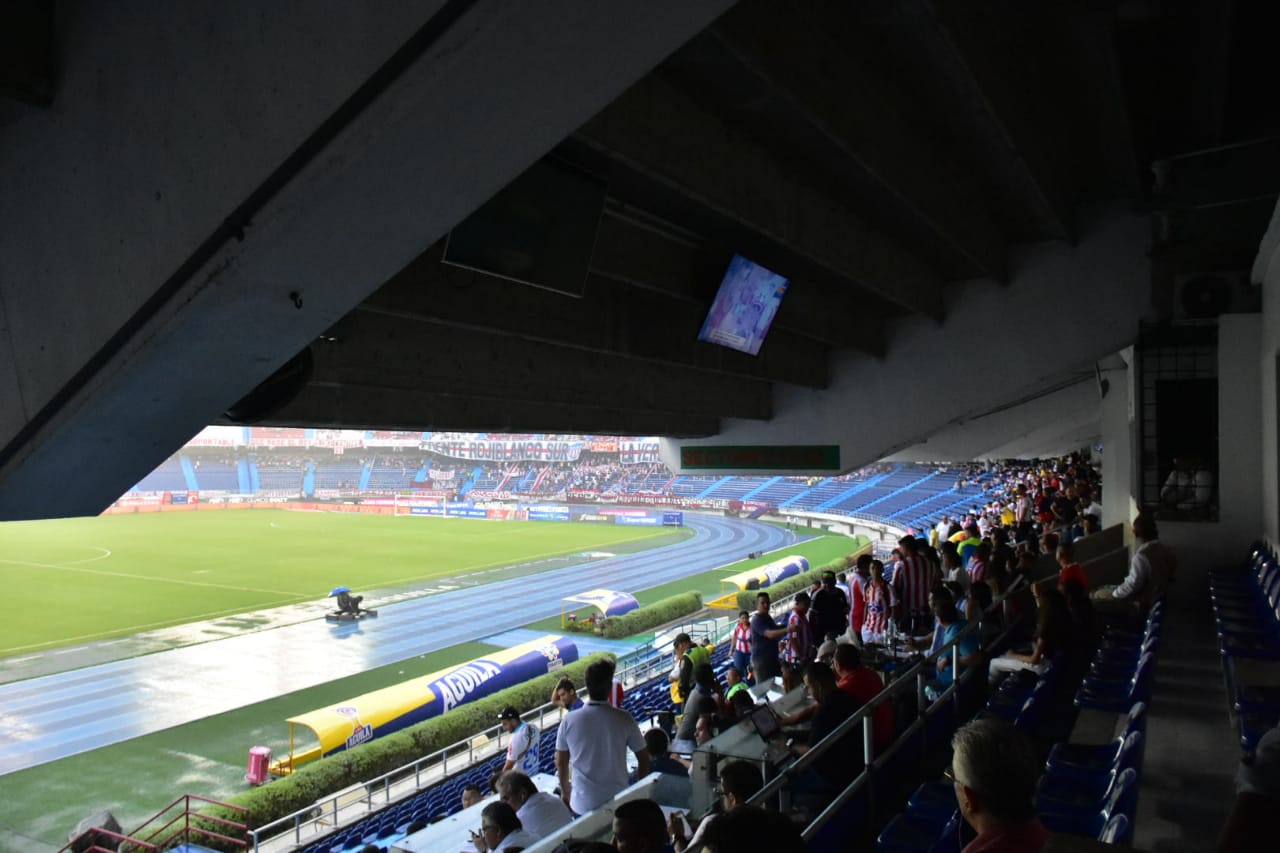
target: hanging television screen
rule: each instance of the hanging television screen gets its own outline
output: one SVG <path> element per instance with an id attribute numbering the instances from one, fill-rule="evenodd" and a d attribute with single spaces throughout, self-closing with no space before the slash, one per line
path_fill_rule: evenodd
<path id="1" fill-rule="evenodd" d="M 697 339 L 754 355 L 757 355 L 789 284 L 788 279 L 739 255 L 734 254 Z"/>

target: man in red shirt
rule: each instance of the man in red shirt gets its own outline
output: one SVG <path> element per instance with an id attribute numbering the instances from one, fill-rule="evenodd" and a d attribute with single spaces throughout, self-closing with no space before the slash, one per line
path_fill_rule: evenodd
<path id="1" fill-rule="evenodd" d="M 851 696 L 860 708 L 864 706 L 883 690 L 884 686 L 880 676 L 868 667 L 862 665 L 858 648 L 850 644 L 842 643 L 837 645 L 832 664 L 837 680 L 837 687 Z M 878 754 L 892 743 L 895 734 L 892 703 L 886 701 L 877 706 L 872 713 L 874 747 Z"/>
<path id="2" fill-rule="evenodd" d="M 1089 587 L 1088 578 L 1082 566 L 1074 561 L 1074 547 L 1072 542 L 1064 541 L 1057 546 L 1056 557 L 1060 567 L 1058 585 L 1060 589 L 1068 580 L 1075 580 L 1087 591 Z"/>

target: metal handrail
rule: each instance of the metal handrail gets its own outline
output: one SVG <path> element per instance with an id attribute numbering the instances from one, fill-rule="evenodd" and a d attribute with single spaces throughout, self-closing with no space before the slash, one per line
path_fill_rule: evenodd
<path id="1" fill-rule="evenodd" d="M 980 632 L 983 622 L 1012 595 L 1027 586 L 1024 578 L 1017 578 L 981 615 L 979 619 L 969 624 L 954 638 L 910 667 L 882 691 L 773 779 L 766 783 L 747 803 L 762 806 L 769 798 L 778 793 L 800 773 L 814 764 L 818 758 L 861 723 L 864 729 L 864 769 L 803 831 L 807 841 L 835 811 L 864 786 L 878 759 L 874 756 L 872 714 L 878 706 L 906 691 L 906 685 L 912 685 L 916 692 L 920 715 L 879 758 L 880 763 L 895 753 L 924 723 L 924 719 L 933 711 L 926 700 L 924 686 L 930 675 L 937 672 L 936 660 L 974 631 Z M 951 656 L 953 671 L 953 683 L 937 696 L 933 704 L 935 708 L 943 706 L 943 699 L 953 697 L 959 685 L 969 680 L 980 668 L 974 666 L 961 673 L 958 653 Z M 1017 625 L 1009 625 L 996 640 L 1003 640 Z"/>
<path id="2" fill-rule="evenodd" d="M 481 742 L 485 757 L 500 752 L 505 738 L 509 737 L 499 724 L 476 733 L 375 778 L 359 782 L 347 789 L 327 796 L 305 807 L 250 831 L 254 851 L 258 851 L 263 840 L 292 833 L 296 844 L 302 841 L 302 828 L 326 819 L 336 826 L 339 822 L 344 800 L 353 790 L 363 787 L 365 791 L 364 801 L 371 811 L 376 797 L 385 805 L 393 801 L 393 785 L 405 782 L 411 774 L 414 780 L 412 795 L 448 777 L 452 762 L 455 774 L 476 764 L 477 742 Z M 520 716 L 528 722 L 536 718 L 540 730 L 546 728 L 546 718 L 554 714 L 557 725 L 563 711 L 549 701 Z M 434 774 L 423 785 L 423 776 L 430 771 L 438 771 L 438 776 Z M 465 766 L 458 768 L 456 759 L 466 754 Z"/>

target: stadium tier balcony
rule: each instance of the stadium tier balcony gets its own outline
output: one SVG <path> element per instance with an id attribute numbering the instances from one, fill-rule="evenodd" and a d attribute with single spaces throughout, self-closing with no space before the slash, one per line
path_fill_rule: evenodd
<path id="1" fill-rule="evenodd" d="M 315 488 L 322 489 L 355 488 L 360 480 L 363 469 L 363 465 L 358 461 L 353 462 L 327 463 L 317 463 L 315 470 Z"/>
<path id="2" fill-rule="evenodd" d="M 188 485 L 182 470 L 179 459 L 175 457 L 165 462 L 141 480 L 131 491 L 137 492 L 184 491 L 188 489 Z"/>
<path id="3" fill-rule="evenodd" d="M 713 476 L 691 475 L 684 475 L 677 478 L 670 488 L 668 494 L 673 497 L 684 498 L 693 498 L 715 484 L 723 478 Z"/>
<path id="4" fill-rule="evenodd" d="M 240 487 L 239 476 L 235 465 L 218 462 L 201 461 L 195 469 L 195 475 L 200 491 L 239 491 Z"/>

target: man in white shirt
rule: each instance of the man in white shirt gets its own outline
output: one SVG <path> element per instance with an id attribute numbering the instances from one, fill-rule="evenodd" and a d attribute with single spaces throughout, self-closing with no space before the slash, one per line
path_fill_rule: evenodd
<path id="1" fill-rule="evenodd" d="M 546 837 L 574 819 L 566 803 L 553 794 L 539 791 L 529 775 L 519 771 L 509 771 L 500 776 L 496 784 L 499 800 L 514 808 L 524 828 L 539 839 Z"/>
<path id="2" fill-rule="evenodd" d="M 1145 514 L 1139 514 L 1132 523 L 1135 547 L 1128 575 L 1120 586 L 1102 586 L 1091 594 L 1095 607 L 1103 614 L 1144 618 L 1154 601 L 1167 590 L 1172 581 L 1176 566 L 1176 560 L 1171 551 L 1158 540 L 1158 531 L 1154 518 Z"/>
<path id="3" fill-rule="evenodd" d="M 589 700 L 583 708 L 564 717 L 558 730 L 556 746 L 556 763 L 562 798 L 576 815 L 583 815 L 609 801 L 627 785 L 626 749 L 630 748 L 638 758 L 637 779 L 649 773 L 651 760 L 638 725 L 629 713 L 610 706 L 608 701 L 613 679 L 612 667 L 608 662 L 599 661 L 587 667 L 586 678 Z"/>

